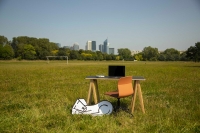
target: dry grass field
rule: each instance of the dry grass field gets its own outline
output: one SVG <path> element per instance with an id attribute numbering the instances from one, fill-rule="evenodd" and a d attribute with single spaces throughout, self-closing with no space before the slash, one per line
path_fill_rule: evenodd
<path id="1" fill-rule="evenodd" d="M 59 133 L 63 132 L 70 133 L 68 132 L 101 133 L 116 133 L 120 132 L 133 133 L 144 133 L 148 132 L 157 133 L 195 133 L 200 132 L 200 63 L 188 62 L 145 62 L 99 61 L 69 61 L 69 65 L 64 61 L 50 61 L 49 65 L 46 61 L 0 61 L 0 132 L 8 132 L 12 133 L 17 132 L 57 132 Z M 126 65 L 126 75 L 141 76 L 145 77 L 147 81 L 142 81 L 141 84 L 146 114 L 142 114 L 137 96 L 135 110 L 133 118 L 124 111 L 105 116 L 95 117 L 88 115 L 72 115 L 71 110 L 74 103 L 78 98 L 82 98 L 86 99 L 89 86 L 89 80 L 85 80 L 85 76 L 101 74 L 107 75 L 107 68 L 109 64 L 118 65 Z M 101 100 L 108 100 L 115 105 L 116 99 L 104 95 L 105 91 L 116 89 L 117 81 L 110 81 L 102 80 L 98 82 Z M 121 100 L 123 106 L 130 108 L 131 97 L 129 97 Z"/>

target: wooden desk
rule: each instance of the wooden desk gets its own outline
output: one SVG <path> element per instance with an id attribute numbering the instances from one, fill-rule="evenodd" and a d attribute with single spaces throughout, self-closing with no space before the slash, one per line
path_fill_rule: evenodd
<path id="1" fill-rule="evenodd" d="M 98 87 L 97 80 L 118 80 L 121 78 L 119 77 L 112 77 L 108 76 L 102 77 L 90 76 L 88 76 L 85 78 L 90 80 L 89 91 L 88 90 L 87 104 L 90 105 L 91 105 L 92 98 L 92 94 L 94 98 L 94 103 L 96 104 L 100 102 L 99 92 Z M 133 114 L 135 105 L 136 97 L 137 92 L 138 92 L 140 104 L 141 106 L 142 112 L 145 113 L 144 105 L 143 100 L 142 92 L 141 90 L 140 81 L 144 81 L 145 79 L 144 77 L 140 76 L 133 76 L 132 79 L 134 82 L 133 91 L 134 89 L 134 94 L 132 95 L 131 108 L 131 114 L 132 112 Z"/>

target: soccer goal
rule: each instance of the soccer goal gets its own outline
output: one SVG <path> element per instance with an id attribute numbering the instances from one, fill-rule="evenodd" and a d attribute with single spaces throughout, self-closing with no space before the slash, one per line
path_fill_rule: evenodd
<path id="1" fill-rule="evenodd" d="M 63 57 L 67 59 L 67 65 L 68 63 L 68 56 L 46 56 L 48 64 L 49 62 L 49 58 L 50 58 Z"/>

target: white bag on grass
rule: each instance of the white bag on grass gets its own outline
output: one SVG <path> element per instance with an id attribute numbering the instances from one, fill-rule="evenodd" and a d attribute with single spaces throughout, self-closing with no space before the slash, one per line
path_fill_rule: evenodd
<path id="1" fill-rule="evenodd" d="M 113 106 L 112 105 L 109 101 L 105 101 L 105 100 L 98 103 L 94 105 L 87 105 L 86 101 L 83 99 L 77 99 L 74 105 L 73 106 L 72 110 L 72 114 L 89 114 L 95 116 L 102 115 L 106 115 L 111 114 L 113 110 Z"/>

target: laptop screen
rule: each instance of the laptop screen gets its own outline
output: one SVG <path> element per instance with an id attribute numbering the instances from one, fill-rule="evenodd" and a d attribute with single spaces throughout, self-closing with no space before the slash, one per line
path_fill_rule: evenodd
<path id="1" fill-rule="evenodd" d="M 125 66 L 111 65 L 109 65 L 108 68 L 108 76 L 116 76 L 114 77 L 118 76 L 123 77 L 125 76 Z"/>

